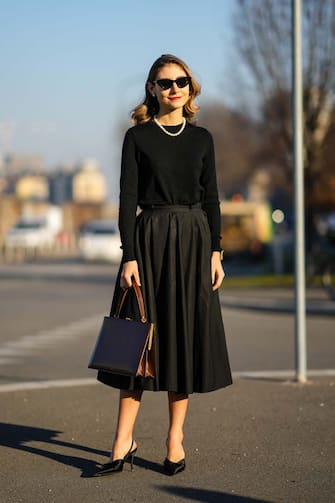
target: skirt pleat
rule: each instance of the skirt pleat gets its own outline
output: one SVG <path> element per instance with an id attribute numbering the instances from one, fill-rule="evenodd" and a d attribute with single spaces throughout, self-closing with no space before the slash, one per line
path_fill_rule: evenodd
<path id="1" fill-rule="evenodd" d="M 135 238 L 135 249 L 148 321 L 155 323 L 155 347 L 158 370 L 156 379 L 120 376 L 104 371 L 98 371 L 98 379 L 105 384 L 121 389 L 132 390 L 173 391 L 179 393 L 207 392 L 230 385 L 232 381 L 218 291 L 213 291 L 211 281 L 211 236 L 206 214 L 201 208 L 175 207 L 168 206 L 158 209 L 145 209 L 136 217 Z M 139 315 L 134 296 L 130 294 L 123 314 L 136 319 Z M 121 289 L 120 278 L 123 265 L 121 262 L 118 273 L 110 312 L 114 314 Z"/>

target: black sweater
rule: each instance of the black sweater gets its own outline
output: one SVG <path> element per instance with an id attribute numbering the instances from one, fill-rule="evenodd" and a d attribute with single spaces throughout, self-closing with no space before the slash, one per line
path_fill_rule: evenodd
<path id="1" fill-rule="evenodd" d="M 120 187 L 119 225 L 123 252 L 123 261 L 135 260 L 134 243 L 134 232 L 137 206 L 143 207 L 150 204 L 193 204 L 201 201 L 203 209 L 207 214 L 211 234 L 212 250 L 220 250 L 220 212 L 215 167 L 214 147 L 211 134 L 205 129 L 188 123 L 182 133 L 178 136 L 172 137 L 163 132 L 155 122 L 151 121 L 129 128 L 125 135 L 122 152 Z M 169 132 L 177 132 L 182 125 L 176 126 L 164 126 Z"/>

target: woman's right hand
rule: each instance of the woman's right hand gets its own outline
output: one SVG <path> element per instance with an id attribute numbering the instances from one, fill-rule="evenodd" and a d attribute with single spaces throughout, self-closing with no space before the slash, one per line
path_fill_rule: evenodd
<path id="1" fill-rule="evenodd" d="M 132 286 L 132 278 L 133 276 L 135 280 L 139 286 L 141 285 L 139 276 L 138 265 L 136 260 L 134 260 L 130 261 L 124 262 L 121 274 L 120 284 L 121 288 L 127 288 Z"/>

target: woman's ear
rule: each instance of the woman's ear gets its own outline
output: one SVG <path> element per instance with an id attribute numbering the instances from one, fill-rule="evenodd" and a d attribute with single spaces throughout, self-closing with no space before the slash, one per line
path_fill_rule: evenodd
<path id="1" fill-rule="evenodd" d="M 155 97 L 154 88 L 155 87 L 154 84 L 152 84 L 149 80 L 147 83 L 147 88 L 150 94 L 154 97 Z"/>

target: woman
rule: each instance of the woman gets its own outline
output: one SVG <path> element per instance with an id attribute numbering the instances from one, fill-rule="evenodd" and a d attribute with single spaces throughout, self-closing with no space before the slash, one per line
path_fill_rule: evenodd
<path id="1" fill-rule="evenodd" d="M 123 253 L 112 304 L 114 310 L 122 288 L 131 287 L 133 277 L 141 286 L 148 319 L 155 324 L 156 355 L 158 362 L 158 374 L 156 379 L 123 377 L 100 371 L 97 376 L 101 382 L 120 389 L 118 422 L 110 461 L 99 468 L 96 475 L 103 475 L 122 470 L 125 461 L 132 460 L 138 445 L 133 439 L 133 431 L 143 390 L 168 391 L 170 423 L 166 442 L 167 454 L 164 463 L 166 472 L 172 475 L 185 469 L 185 453 L 183 447 L 183 429 L 188 403 L 188 395 L 194 392 L 207 392 L 232 384 L 219 301 L 218 290 L 224 277 L 220 252 L 220 215 L 212 137 L 206 129 L 194 125 L 192 120 L 198 108 L 193 101 L 200 92 L 200 88 L 187 65 L 177 57 L 167 54 L 157 59 L 150 69 L 145 88 L 145 100 L 131 113 L 134 125 L 126 132 L 122 153 L 120 191 L 119 224 Z M 137 206 L 143 209 L 136 217 Z"/>

